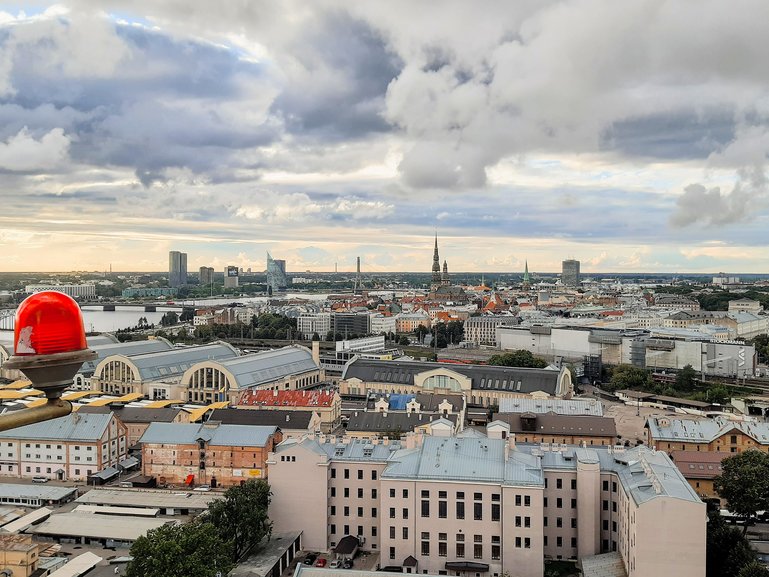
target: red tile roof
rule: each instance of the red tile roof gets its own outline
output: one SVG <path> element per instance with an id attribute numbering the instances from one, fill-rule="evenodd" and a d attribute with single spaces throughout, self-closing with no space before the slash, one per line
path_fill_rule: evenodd
<path id="1" fill-rule="evenodd" d="M 327 391 L 285 391 L 258 390 L 254 391 L 243 391 L 237 404 L 244 406 L 303 407 L 330 407 L 334 399 L 334 393 Z"/>
<path id="2" fill-rule="evenodd" d="M 673 451 L 671 457 L 681 473 L 685 478 L 706 479 L 711 479 L 721 474 L 721 460 L 732 455 L 732 453 L 711 451 Z"/>

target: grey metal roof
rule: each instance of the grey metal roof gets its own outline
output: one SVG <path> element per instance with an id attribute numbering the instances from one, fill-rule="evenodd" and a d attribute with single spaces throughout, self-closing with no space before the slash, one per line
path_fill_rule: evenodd
<path id="1" fill-rule="evenodd" d="M 277 430 L 275 426 L 240 425 L 218 424 L 158 423 L 151 423 L 141 438 L 139 443 L 166 444 L 193 444 L 201 439 L 206 441 L 209 445 L 224 446 L 241 446 L 264 447 Z"/>
<path id="2" fill-rule="evenodd" d="M 30 533 L 57 536 L 80 536 L 101 539 L 113 539 L 123 541 L 134 541 L 151 530 L 176 521 L 172 521 L 168 519 L 148 518 L 111 515 L 98 515 L 71 512 L 51 515 L 46 521 L 29 529 Z"/>
<path id="3" fill-rule="evenodd" d="M 71 487 L 66 487 L 16 484 L 6 483 L 0 483 L 0 496 L 4 498 L 38 498 L 42 500 L 47 500 L 58 501 L 67 497 L 72 494 L 77 492 L 77 488 Z"/>
<path id="4" fill-rule="evenodd" d="M 318 370 L 318 366 L 312 358 L 311 352 L 304 347 L 293 345 L 286 347 L 219 361 L 219 364 L 234 375 L 238 389 L 244 389 L 253 387 L 280 379 L 290 375 L 295 375 Z"/>
<path id="5" fill-rule="evenodd" d="M 299 445 L 320 455 L 324 455 L 335 461 L 352 461 L 385 462 L 396 451 L 402 448 L 401 442 L 385 440 L 375 442 L 368 440 L 352 438 L 338 439 L 333 436 L 326 436 L 322 442 L 308 436 L 301 439 L 287 439 L 278 445 L 275 452 L 278 453 Z"/>
<path id="6" fill-rule="evenodd" d="M 138 369 L 142 381 L 154 380 L 176 376 L 180 376 L 194 364 L 208 360 L 220 361 L 238 356 L 238 352 L 230 344 L 220 342 L 193 347 L 177 348 L 169 350 L 142 354 L 124 358 Z"/>
<path id="7" fill-rule="evenodd" d="M 420 393 L 399 395 L 386 393 L 375 393 L 371 392 L 366 400 L 366 405 L 368 410 L 373 410 L 377 402 L 381 399 L 388 401 L 388 411 L 402 410 L 406 410 L 406 405 L 411 399 L 415 399 L 420 405 L 420 412 L 438 412 L 440 404 L 445 400 L 451 404 L 453 413 L 461 411 L 464 406 L 464 398 L 462 394 Z"/>
<path id="8" fill-rule="evenodd" d="M 397 412 L 357 411 L 352 414 L 347 425 L 347 431 L 356 432 L 380 432 L 384 433 L 395 432 L 405 432 L 413 431 L 415 427 L 426 425 L 440 418 L 440 415 L 434 414 Z M 453 414 L 445 417 L 456 427 L 457 415 Z"/>
<path id="9" fill-rule="evenodd" d="M 664 441 L 698 443 L 709 443 L 735 429 L 748 435 L 761 445 L 769 445 L 769 423 L 733 421 L 719 417 L 711 419 L 683 419 L 667 417 L 654 417 L 647 419 L 646 425 L 649 429 L 652 438 L 656 441 Z"/>
<path id="10" fill-rule="evenodd" d="M 536 451 L 541 455 L 543 469 L 576 469 L 577 461 L 599 463 L 601 472 L 615 472 L 625 490 L 632 496 L 637 505 L 658 497 L 669 497 L 701 503 L 696 493 L 664 451 L 656 451 L 645 446 L 639 446 L 629 449 L 611 447 L 569 448 L 565 451 L 542 451 L 535 445 L 521 445 L 520 450 L 529 452 Z"/>
<path id="11" fill-rule="evenodd" d="M 499 413 L 533 413 L 537 414 L 544 413 L 551 413 L 566 415 L 580 415 L 603 416 L 603 405 L 598 399 L 534 399 L 520 397 L 516 398 L 503 398 L 499 400 Z"/>
<path id="12" fill-rule="evenodd" d="M 274 426 L 283 429 L 293 429 L 308 430 L 313 415 L 313 411 L 299 410 L 259 410 L 237 409 L 214 409 L 208 421 L 216 421 L 226 424 Z"/>
<path id="13" fill-rule="evenodd" d="M 78 372 L 82 374 L 92 374 L 100 361 L 109 356 L 118 354 L 129 357 L 136 355 L 169 350 L 173 349 L 173 345 L 165 339 L 158 339 L 119 343 L 109 341 L 104 344 L 91 345 L 89 338 L 89 347 L 97 353 L 97 358 L 87 361 L 83 364 Z"/>
<path id="14" fill-rule="evenodd" d="M 124 423 L 137 423 L 172 422 L 184 409 L 167 407 L 161 408 L 131 407 L 117 405 L 113 408 L 106 406 L 95 406 L 83 405 L 78 410 L 78 414 L 105 414 L 110 412 L 114 413 L 116 417 Z"/>
<path id="15" fill-rule="evenodd" d="M 391 457 L 386 468 L 382 474 L 383 478 L 446 480 L 454 480 L 497 483 L 508 485 L 529 485 L 544 486 L 543 472 L 536 457 L 519 451 L 511 451 L 505 460 L 505 440 L 471 437 L 425 437 L 420 447 L 396 452 Z"/>
<path id="16" fill-rule="evenodd" d="M 75 502 L 96 505 L 158 508 L 165 508 L 200 510 L 206 509 L 211 502 L 221 498 L 221 494 L 213 492 L 208 493 L 160 490 L 154 489 L 100 489 L 91 490 L 77 498 Z"/>
<path id="17" fill-rule="evenodd" d="M 84 414 L 74 413 L 67 416 L 53 419 L 0 432 L 0 439 L 8 439 L 66 441 L 96 441 L 102 438 L 112 416 L 112 412 L 105 414 Z"/>
<path id="18" fill-rule="evenodd" d="M 449 370 L 463 375 L 471 379 L 473 389 L 506 391 L 526 393 L 541 391 L 551 395 L 557 394 L 560 371 L 551 369 L 522 368 L 484 365 L 462 365 L 431 362 L 397 361 L 385 361 L 357 358 L 346 365 L 341 379 L 357 378 L 365 382 L 391 383 L 413 385 L 415 375 L 437 369 Z"/>

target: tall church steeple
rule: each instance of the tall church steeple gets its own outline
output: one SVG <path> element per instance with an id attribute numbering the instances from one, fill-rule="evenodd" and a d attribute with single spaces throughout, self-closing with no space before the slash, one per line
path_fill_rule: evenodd
<path id="1" fill-rule="evenodd" d="M 443 268 L 443 269 L 441 277 L 441 285 L 442 285 L 446 286 L 450 284 L 447 261 L 445 260 L 444 259 Z"/>
<path id="2" fill-rule="evenodd" d="M 525 262 L 525 269 L 523 277 L 522 288 L 527 291 L 530 287 L 530 280 L 527 259 Z"/>
<path id="3" fill-rule="evenodd" d="M 433 288 L 441 284 L 441 271 L 439 255 L 437 237 L 437 233 L 436 231 L 432 270 L 432 284 Z"/>

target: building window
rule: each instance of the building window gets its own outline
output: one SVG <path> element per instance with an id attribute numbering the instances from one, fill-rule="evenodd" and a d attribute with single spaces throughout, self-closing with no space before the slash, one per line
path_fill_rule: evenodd
<path id="1" fill-rule="evenodd" d="M 422 490 L 421 493 L 421 498 L 425 499 L 428 498 L 429 498 L 429 490 Z"/>
<path id="2" fill-rule="evenodd" d="M 359 480 L 363 480 L 364 473 L 362 469 L 361 471 L 360 468 L 357 472 L 357 476 Z"/>
<path id="3" fill-rule="evenodd" d="M 345 468 L 344 471 L 344 479 L 349 479 L 350 477 L 350 470 L 347 468 Z"/>
<path id="4" fill-rule="evenodd" d="M 408 515 L 409 509 L 407 508 L 403 508 L 402 511 L 402 518 L 404 519 L 408 519 Z"/>
<path id="5" fill-rule="evenodd" d="M 332 505 L 331 507 L 330 505 L 330 515 L 336 515 L 336 506 Z"/>
<path id="6" fill-rule="evenodd" d="M 362 488 L 358 488 L 357 494 L 358 498 L 363 498 L 364 489 Z"/>
<path id="7" fill-rule="evenodd" d="M 524 496 L 524 506 L 529 507 L 527 506 L 531 506 L 531 498 L 529 495 L 525 495 L 527 496 Z"/>
<path id="8" fill-rule="evenodd" d="M 572 490 L 576 490 L 577 488 L 577 480 L 575 479 L 571 479 L 571 488 Z"/>
<path id="9" fill-rule="evenodd" d="M 608 531 L 609 529 L 609 521 L 607 520 L 603 520 L 602 523 L 602 528 L 604 531 Z"/>
<path id="10" fill-rule="evenodd" d="M 520 516 L 516 516 L 515 519 L 515 526 L 517 527 L 521 527 L 522 525 L 522 517 Z"/>
<path id="11" fill-rule="evenodd" d="M 521 506 L 522 502 L 522 498 L 521 495 L 515 495 L 515 505 L 517 506 Z"/>
<path id="12" fill-rule="evenodd" d="M 522 544 L 522 538 L 520 537 L 515 537 L 515 547 L 517 548 L 521 548 Z"/>
<path id="13" fill-rule="evenodd" d="M 458 500 L 462 500 L 465 498 L 464 493 L 465 492 L 459 491 L 456 494 L 456 499 Z"/>
<path id="14" fill-rule="evenodd" d="M 428 500 L 422 500 L 421 503 L 421 516 L 424 517 L 429 517 L 430 513 L 429 509 L 430 509 Z"/>
<path id="15" fill-rule="evenodd" d="M 558 536 L 556 539 L 556 546 L 560 548 L 561 546 L 562 548 L 562 541 L 563 541 L 561 536 Z"/>
<path id="16" fill-rule="evenodd" d="M 557 528 L 561 528 L 563 526 L 562 517 L 557 517 L 556 520 L 556 526 Z"/>
<path id="17" fill-rule="evenodd" d="M 604 491 L 608 491 L 609 489 L 609 481 L 607 480 L 603 480 L 602 483 L 602 490 Z"/>
<path id="18" fill-rule="evenodd" d="M 447 501 L 439 501 L 438 504 L 439 508 L 438 510 L 438 514 L 439 518 L 447 518 Z"/>
<path id="19" fill-rule="evenodd" d="M 336 526 L 335 524 L 331 524 L 330 527 L 330 532 L 332 535 L 336 533 Z"/>
<path id="20" fill-rule="evenodd" d="M 358 513 L 358 517 L 363 517 L 363 507 L 358 507 L 357 512 Z"/>
<path id="21" fill-rule="evenodd" d="M 343 490 L 343 494 L 345 498 L 349 498 L 350 494 L 350 490 L 349 487 L 345 487 Z"/>
<path id="22" fill-rule="evenodd" d="M 446 557 L 447 555 L 447 543 L 445 542 L 439 542 L 438 545 L 438 556 L 442 557 Z"/>
<path id="23" fill-rule="evenodd" d="M 402 492 L 402 497 L 405 498 L 403 499 L 408 498 L 408 489 L 403 489 Z M 395 496 L 394 493 L 394 489 L 393 492 L 393 497 Z"/>
<path id="24" fill-rule="evenodd" d="M 492 521 L 500 521 L 500 504 L 498 503 L 492 503 L 491 507 L 491 511 Z"/>
<path id="25" fill-rule="evenodd" d="M 376 518 L 377 516 L 377 508 L 372 508 L 371 511 L 371 516 L 372 518 Z"/>
<path id="26" fill-rule="evenodd" d="M 344 516 L 349 518 L 350 510 L 349 506 L 344 506 L 343 510 L 344 512 Z"/>
<path id="27" fill-rule="evenodd" d="M 371 479 L 373 480 L 377 480 L 377 472 L 376 470 L 372 470 L 371 473 Z"/>
<path id="28" fill-rule="evenodd" d="M 456 543 L 456 557 L 459 558 L 464 558 L 465 554 L 465 547 L 464 543 Z"/>
<path id="29" fill-rule="evenodd" d="M 572 518 L 571 521 L 571 528 L 577 529 L 577 520 L 576 518 Z"/>
<path id="30" fill-rule="evenodd" d="M 389 517 L 391 518 L 395 518 L 396 516 L 396 509 L 394 508 L 390 508 L 389 511 Z"/>
<path id="31" fill-rule="evenodd" d="M 529 528 L 531 527 L 531 518 L 527 516 L 525 517 L 524 518 L 524 527 Z"/>
<path id="32" fill-rule="evenodd" d="M 524 537 L 524 548 L 531 548 L 531 545 L 530 538 L 526 537 L 525 539 Z"/>
<path id="33" fill-rule="evenodd" d="M 612 482 L 612 491 L 613 493 L 617 493 L 617 484 L 616 482 Z"/>
<path id="34" fill-rule="evenodd" d="M 571 507 L 572 509 L 576 509 L 577 507 L 577 499 L 573 499 L 575 498 L 571 499 Z"/>
<path id="35" fill-rule="evenodd" d="M 483 515 L 482 514 L 482 503 L 477 502 L 475 503 L 474 504 L 474 520 L 482 520 Z"/>
<path id="36" fill-rule="evenodd" d="M 429 556 L 430 553 L 429 534 L 430 533 L 422 532 L 421 537 L 422 537 L 421 546 L 421 556 Z"/>
<path id="37" fill-rule="evenodd" d="M 389 530 L 390 538 L 390 539 L 394 540 L 395 539 L 396 529 L 394 526 L 390 526 Z"/>
<path id="38" fill-rule="evenodd" d="M 408 527 L 402 527 L 402 537 L 404 540 L 408 540 L 409 536 L 409 531 Z M 393 537 L 394 539 L 394 534 Z"/>
<path id="39" fill-rule="evenodd" d="M 563 504 L 562 498 L 558 497 L 556 500 L 556 508 L 562 508 Z"/>
<path id="40" fill-rule="evenodd" d="M 390 488 L 389 491 L 389 497 L 391 498 L 395 498 L 396 494 L 396 490 L 394 488 Z"/>
<path id="41" fill-rule="evenodd" d="M 456 504 L 456 518 L 459 519 L 464 519 L 465 517 L 465 503 L 462 501 L 457 501 Z"/>
<path id="42" fill-rule="evenodd" d="M 608 500 L 603 500 L 602 503 L 602 510 L 607 511 L 608 511 L 609 507 L 608 504 Z"/>
<path id="43" fill-rule="evenodd" d="M 557 478 L 556 481 L 556 489 L 562 489 L 562 480 L 561 478 Z"/>
<path id="44" fill-rule="evenodd" d="M 390 547 L 389 550 L 389 558 L 392 559 L 390 560 L 395 559 L 395 547 Z"/>
<path id="45" fill-rule="evenodd" d="M 371 490 L 371 495 L 372 499 L 376 499 L 378 494 L 376 488 L 375 488 Z"/>
<path id="46" fill-rule="evenodd" d="M 474 558 L 477 559 L 482 559 L 483 557 L 483 545 L 479 543 L 475 543 L 473 548 Z"/>

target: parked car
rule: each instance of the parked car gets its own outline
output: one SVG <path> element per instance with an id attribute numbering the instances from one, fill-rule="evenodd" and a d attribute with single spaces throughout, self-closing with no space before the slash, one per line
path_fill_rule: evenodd
<path id="1" fill-rule="evenodd" d="M 342 565 L 343 568 L 345 569 L 349 569 L 353 568 L 354 564 L 352 560 L 353 559 L 345 559 Z"/>
<path id="2" fill-rule="evenodd" d="M 337 559 L 335 559 L 329 564 L 329 568 L 333 569 L 340 568 L 342 565 L 342 561 Z"/>
<path id="3" fill-rule="evenodd" d="M 195 488 L 192 490 L 202 492 L 207 492 L 211 491 L 211 489 L 209 485 L 201 485 Z"/>
<path id="4" fill-rule="evenodd" d="M 313 566 L 321 568 L 326 566 L 327 562 L 327 560 L 326 559 L 321 557 L 322 558 L 318 558 Z"/>
<path id="5" fill-rule="evenodd" d="M 306 565 L 313 565 L 313 564 L 316 560 L 318 556 L 316 553 L 309 553 L 305 556 L 304 563 Z"/>
<path id="6" fill-rule="evenodd" d="M 36 476 L 32 478 L 32 482 L 35 483 L 47 483 L 49 480 L 49 478 L 42 476 Z"/>

